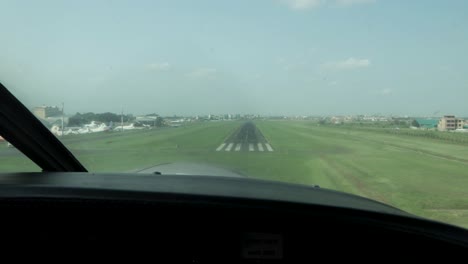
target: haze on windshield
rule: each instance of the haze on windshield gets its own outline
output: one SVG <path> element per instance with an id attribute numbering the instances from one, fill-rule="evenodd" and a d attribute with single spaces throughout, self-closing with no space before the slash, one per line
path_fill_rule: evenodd
<path id="1" fill-rule="evenodd" d="M 468 72 L 466 47 L 468 43 L 465 11 L 468 7 L 466 1 L 442 1 L 314 0 L 274 0 L 251 1 L 3 1 L 0 5 L 3 14 L 0 20 L 1 35 L 0 66 L 2 82 L 30 106 L 66 104 L 68 112 L 120 112 L 122 107 L 128 112 L 139 114 L 154 112 L 155 104 L 160 115 L 182 114 L 241 113 L 302 115 L 309 114 L 367 114 L 430 115 L 437 111 L 459 115 L 466 115 L 467 81 L 464 73 Z M 439 100 L 451 94 L 458 94 L 449 100 Z"/>
<path id="2" fill-rule="evenodd" d="M 468 76 L 468 30 L 468 0 L 441 1 L 437 0 L 250 0 L 228 1 L 211 0 L 183 1 L 47 1 L 0 1 L 0 80 L 76 157 L 91 172 L 116 172 L 206 175 L 255 178 L 314 186 L 364 196 L 424 217 L 468 227 Z M 36 171 L 41 170 L 11 144 L 0 138 L 0 172 Z"/>

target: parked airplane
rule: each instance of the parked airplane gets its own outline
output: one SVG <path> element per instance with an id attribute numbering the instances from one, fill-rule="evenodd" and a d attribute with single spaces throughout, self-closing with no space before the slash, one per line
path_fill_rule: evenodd
<path id="1" fill-rule="evenodd" d="M 142 124 L 144 125 L 138 124 L 140 125 L 135 126 L 135 123 L 131 123 L 130 125 L 124 126 L 118 126 L 114 128 L 115 131 L 119 131 L 132 130 L 140 129 L 151 128 L 149 127 L 151 126 Z"/>
<path id="2" fill-rule="evenodd" d="M 61 131 L 59 126 L 55 125 L 54 124 L 50 130 L 52 133 L 53 134 L 57 136 L 62 136 L 64 133 Z"/>
<path id="3" fill-rule="evenodd" d="M 62 132 L 59 126 L 57 125 L 52 126 L 51 131 L 53 134 L 59 136 L 73 134 L 84 134 L 101 132 L 110 131 L 112 128 L 112 121 L 108 127 L 105 123 L 100 123 L 93 121 L 89 124 L 85 124 L 83 127 L 76 129 L 68 128 Z"/>
<path id="4" fill-rule="evenodd" d="M 123 126 L 118 126 L 115 128 L 113 129 L 117 131 L 131 130 L 136 129 L 136 126 L 135 128 L 134 123 L 129 124 L 131 125 Z"/>

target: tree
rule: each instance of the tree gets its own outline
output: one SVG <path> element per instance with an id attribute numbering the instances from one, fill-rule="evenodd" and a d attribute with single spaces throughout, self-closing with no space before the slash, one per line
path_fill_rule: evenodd
<path id="1" fill-rule="evenodd" d="M 69 118 L 68 126 L 80 126 L 85 122 L 84 119 L 80 113 L 79 112 Z"/>
<path id="2" fill-rule="evenodd" d="M 155 126 L 158 127 L 162 127 L 164 123 L 164 121 L 162 117 L 158 116 L 157 117 L 155 122 Z"/>
<path id="3" fill-rule="evenodd" d="M 106 123 L 115 122 L 119 122 L 121 117 L 119 117 L 121 116 L 113 113 L 107 112 L 106 113 L 96 114 L 94 117 L 95 120 L 93 121 L 97 121 Z"/>
<path id="4" fill-rule="evenodd" d="M 420 127 L 420 124 L 415 120 L 413 120 L 411 124 L 413 127 Z"/>
<path id="5" fill-rule="evenodd" d="M 107 124 L 111 122 L 116 123 L 120 122 L 121 120 L 121 115 L 116 114 L 108 112 L 104 113 L 98 113 L 98 114 L 90 112 L 82 114 L 78 112 L 73 116 L 69 118 L 69 126 L 82 126 L 82 125 L 91 123 L 93 121 L 102 122 Z M 128 115 L 124 115 L 124 121 L 126 122 L 130 122 L 134 120 L 134 119 L 133 115 L 129 114 Z"/>

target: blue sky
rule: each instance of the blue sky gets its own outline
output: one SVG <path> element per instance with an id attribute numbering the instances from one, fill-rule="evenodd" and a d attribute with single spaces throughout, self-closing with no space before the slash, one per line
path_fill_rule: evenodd
<path id="1" fill-rule="evenodd" d="M 228 1 L 211 0 L 183 1 L 2 1 L 0 5 L 0 81 L 29 106 L 40 105 L 59 105 L 64 101 L 68 112 L 103 111 L 120 112 L 121 106 L 128 112 L 137 114 L 154 112 L 164 114 L 251 113 L 268 114 L 370 114 L 431 115 L 435 112 L 468 116 L 468 1 L 458 0 L 250 0 Z"/>

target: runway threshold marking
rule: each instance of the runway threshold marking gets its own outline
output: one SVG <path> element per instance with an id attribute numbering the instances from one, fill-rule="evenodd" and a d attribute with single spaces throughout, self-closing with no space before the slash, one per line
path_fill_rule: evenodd
<path id="1" fill-rule="evenodd" d="M 233 147 L 233 143 L 228 143 L 230 144 L 226 147 L 225 151 L 231 151 L 232 147 Z"/>
<path id="2" fill-rule="evenodd" d="M 233 151 L 237 152 L 244 151 L 255 152 L 253 151 L 266 152 L 273 152 L 274 150 L 270 144 L 265 138 L 261 132 L 255 125 L 254 123 L 249 121 L 245 123 L 239 128 L 222 143 L 216 148 L 216 151 L 224 151 L 229 152 Z"/>
<path id="3" fill-rule="evenodd" d="M 222 143 L 216 150 L 216 151 L 220 151 L 224 148 L 226 144 L 224 143 Z"/>
<path id="4" fill-rule="evenodd" d="M 264 150 L 263 145 L 260 143 L 258 143 L 257 146 L 258 146 L 258 150 L 261 152 L 265 151 Z"/>
<path id="5" fill-rule="evenodd" d="M 240 151 L 241 147 L 241 145 L 242 144 L 238 143 L 235 148 L 235 151 Z"/>

